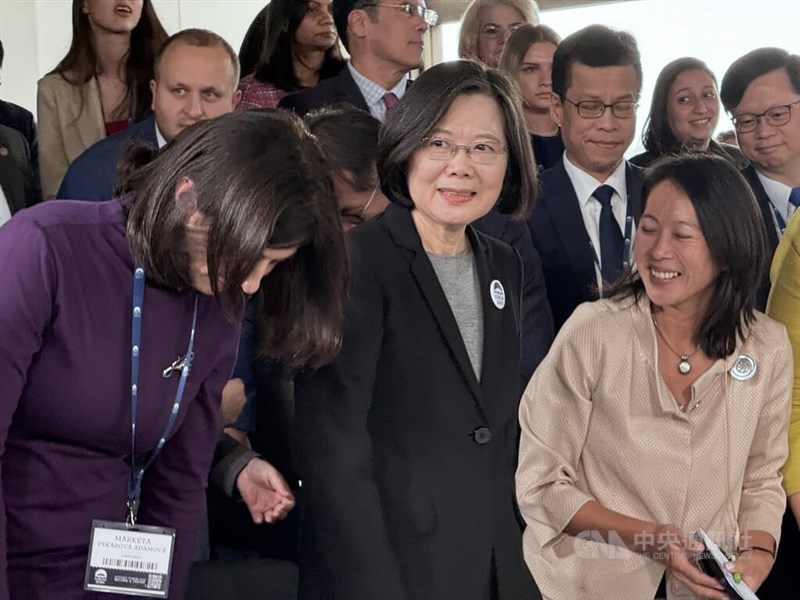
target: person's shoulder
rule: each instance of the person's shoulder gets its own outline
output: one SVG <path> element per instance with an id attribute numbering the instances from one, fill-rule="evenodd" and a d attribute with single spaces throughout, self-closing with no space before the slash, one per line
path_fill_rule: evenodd
<path id="1" fill-rule="evenodd" d="M 23 107 L 11 102 L 0 100 L 0 123 L 16 129 L 21 128 L 28 130 L 32 128 L 34 124 L 34 118 L 32 112 Z"/>
<path id="2" fill-rule="evenodd" d="M 339 80 L 341 74 L 327 79 L 322 80 L 314 86 L 306 89 L 291 93 L 280 100 L 279 107 L 286 108 L 299 108 L 308 111 L 321 107 L 337 100 L 339 95 L 338 92 L 340 84 Z"/>
<path id="3" fill-rule="evenodd" d="M 787 332 L 785 326 L 781 323 L 759 311 L 755 311 L 755 318 L 749 327 L 746 334 L 744 344 L 745 348 L 755 348 L 763 352 L 782 354 L 785 347 L 789 345 Z M 791 356 L 791 349 L 788 354 Z"/>
<path id="4" fill-rule="evenodd" d="M 40 91 L 45 90 L 69 89 L 75 87 L 71 82 L 67 80 L 63 74 L 59 73 L 51 72 L 38 80 L 37 85 Z"/>
<path id="5" fill-rule="evenodd" d="M 655 158 L 649 150 L 634 156 L 628 160 L 629 164 L 637 167 L 644 168 L 648 167 L 654 162 Z"/>
<path id="6" fill-rule="evenodd" d="M 17 212 L 7 225 L 17 227 L 31 227 L 45 231 L 55 229 L 88 226 L 104 225 L 110 223 L 125 223 L 125 218 L 121 203 L 116 200 L 104 202 L 93 202 L 53 200 L 43 202 Z"/>

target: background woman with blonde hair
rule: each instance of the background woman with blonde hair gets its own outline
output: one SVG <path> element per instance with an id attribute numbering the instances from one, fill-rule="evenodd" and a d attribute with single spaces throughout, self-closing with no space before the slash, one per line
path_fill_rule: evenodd
<path id="1" fill-rule="evenodd" d="M 553 56 L 561 39 L 555 31 L 544 25 L 524 24 L 510 36 L 503 52 L 499 68 L 518 84 L 521 94 L 526 127 L 530 135 L 535 159 L 540 170 L 550 168 L 560 160 L 565 149 L 561 138 L 559 126 L 554 120 L 550 111 L 552 95 L 552 72 Z"/>
<path id="2" fill-rule="evenodd" d="M 157 16 L 150 0 L 124 0 L 114 3 L 103 0 L 72 0 L 72 42 L 68 52 L 55 68 L 38 82 L 37 113 L 40 138 L 40 167 L 43 198 L 55 198 L 62 179 L 71 161 L 92 144 L 127 127 L 129 123 L 141 120 L 150 113 L 151 97 L 149 86 L 153 76 L 154 57 L 167 35 Z"/>
<path id="3" fill-rule="evenodd" d="M 525 23 L 539 24 L 538 7 L 534 0 L 473 0 L 462 17 L 459 42 L 459 57 L 482 62 L 487 66 L 494 68 L 498 67 L 503 49 L 512 32 Z"/>

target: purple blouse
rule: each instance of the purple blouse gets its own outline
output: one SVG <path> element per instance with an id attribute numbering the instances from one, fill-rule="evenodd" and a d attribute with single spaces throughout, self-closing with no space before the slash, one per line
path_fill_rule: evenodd
<path id="1" fill-rule="evenodd" d="M 100 203 L 53 201 L 17 213 L 0 231 L 0 479 L 0 600 L 72 600 L 112 596 L 82 591 L 92 519 L 124 521 L 131 436 L 130 385 L 131 306 L 133 261 L 125 238 L 125 217 L 119 200 Z M 213 297 L 199 296 L 194 360 L 173 434 L 144 477 L 139 520 L 141 524 L 173 527 L 177 530 L 170 598 L 181 598 L 204 506 L 204 490 L 219 429 L 218 414 L 221 391 L 231 373 L 237 347 L 238 325 L 228 322 Z M 179 375 L 164 379 L 161 371 L 186 350 L 196 294 L 173 292 L 147 283 L 143 305 L 136 454 L 152 451 L 165 426 L 175 396 Z"/>

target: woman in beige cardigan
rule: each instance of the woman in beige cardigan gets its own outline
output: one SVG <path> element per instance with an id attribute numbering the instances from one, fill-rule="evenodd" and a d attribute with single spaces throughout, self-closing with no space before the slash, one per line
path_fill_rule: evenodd
<path id="1" fill-rule="evenodd" d="M 151 102 L 149 84 L 153 76 L 153 63 L 156 52 L 167 36 L 149 0 L 121 0 L 115 3 L 104 0 L 73 0 L 72 13 L 73 38 L 69 51 L 56 68 L 38 82 L 37 113 L 39 132 L 40 172 L 43 198 L 54 198 L 69 164 L 84 150 L 101 139 L 126 127 L 129 121 L 138 121 L 149 114 Z"/>
<path id="2" fill-rule="evenodd" d="M 784 328 L 753 308 L 760 275 L 766 265 L 764 236 L 756 206 L 744 181 L 726 159 L 708 155 L 686 155 L 655 166 L 645 181 L 645 204 L 635 243 L 636 272 L 628 274 L 603 300 L 580 306 L 567 322 L 524 393 L 520 411 L 522 434 L 517 481 L 519 505 L 528 525 L 524 535 L 525 558 L 545 598 L 579 600 L 639 600 L 656 597 L 724 599 L 722 587 L 693 564 L 694 553 L 701 549 L 691 535 L 702 528 L 725 551 L 739 556 L 729 565 L 754 590 L 763 582 L 773 565 L 785 502 L 779 471 L 786 458 L 791 386 L 791 350 Z"/>

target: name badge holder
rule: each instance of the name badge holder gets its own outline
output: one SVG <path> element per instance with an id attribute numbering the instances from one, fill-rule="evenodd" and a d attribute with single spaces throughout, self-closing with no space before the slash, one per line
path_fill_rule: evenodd
<path id="1" fill-rule="evenodd" d="M 126 522 L 93 520 L 84 585 L 84 589 L 88 591 L 145 597 L 167 598 L 176 532 L 173 528 L 138 525 L 137 519 L 141 496 L 141 485 L 144 474 L 161 451 L 172 432 L 182 401 L 192 361 L 199 299 L 196 294 L 191 329 L 186 356 L 171 412 L 164 430 L 153 452 L 141 467 L 136 466 L 135 442 L 138 400 L 138 381 L 145 275 L 143 268 L 137 265 L 134 271 L 133 288 L 131 364 L 131 467 L 126 504 Z"/>
<path id="2" fill-rule="evenodd" d="M 623 270 L 630 268 L 630 255 L 632 235 L 632 227 L 633 221 L 631 201 L 629 195 L 626 204 L 626 211 L 624 232 L 623 241 L 623 253 L 622 260 Z M 590 238 L 589 244 L 593 254 L 594 263 L 599 271 L 601 268 L 600 259 L 596 249 Z"/>

